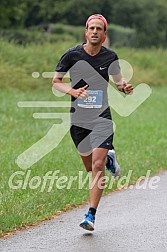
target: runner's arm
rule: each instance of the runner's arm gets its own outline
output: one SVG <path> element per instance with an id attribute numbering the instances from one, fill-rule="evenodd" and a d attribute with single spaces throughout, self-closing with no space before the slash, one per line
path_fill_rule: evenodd
<path id="1" fill-rule="evenodd" d="M 124 79 L 121 73 L 113 75 L 112 76 L 112 77 L 116 86 L 118 90 L 125 93 L 126 94 L 131 94 L 133 91 L 133 87 L 132 85 L 127 83 Z"/>
<path id="2" fill-rule="evenodd" d="M 85 85 L 84 87 L 76 89 L 72 88 L 67 84 L 66 84 L 62 81 L 63 77 L 63 75 L 61 73 L 57 72 L 56 73 L 53 79 L 52 83 L 54 88 L 59 91 L 70 95 L 71 96 L 75 97 L 73 98 L 78 98 L 78 97 L 82 99 L 85 99 L 88 95 L 86 89 L 88 86 L 89 85 Z"/>

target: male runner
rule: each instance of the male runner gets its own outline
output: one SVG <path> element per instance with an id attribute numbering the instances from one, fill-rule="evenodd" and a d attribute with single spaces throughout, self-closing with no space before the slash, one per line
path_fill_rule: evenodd
<path id="1" fill-rule="evenodd" d="M 71 136 L 80 154 L 82 160 L 87 172 L 92 172 L 92 185 L 90 189 L 90 208 L 84 219 L 80 224 L 81 227 L 90 231 L 94 230 L 95 216 L 98 205 L 103 192 L 104 180 L 101 187 L 98 182 L 105 176 L 105 168 L 110 171 L 113 176 L 116 177 L 120 176 L 121 170 L 117 161 L 113 145 L 113 132 L 111 112 L 108 104 L 107 87 L 108 87 L 109 75 L 111 74 L 119 91 L 129 94 L 131 93 L 133 89 L 132 85 L 126 83 L 121 74 L 119 64 L 117 62 L 113 68 L 112 66 L 113 61 L 118 62 L 118 55 L 113 51 L 102 46 L 102 44 L 105 40 L 108 28 L 108 24 L 105 18 L 99 14 L 94 14 L 87 19 L 85 33 L 86 43 L 81 44 L 67 50 L 58 63 L 56 69 L 56 73 L 53 79 L 53 86 L 60 91 L 69 94 L 71 97 L 71 126 L 70 130 Z M 72 88 L 62 82 L 64 74 L 70 69 L 70 76 Z"/>

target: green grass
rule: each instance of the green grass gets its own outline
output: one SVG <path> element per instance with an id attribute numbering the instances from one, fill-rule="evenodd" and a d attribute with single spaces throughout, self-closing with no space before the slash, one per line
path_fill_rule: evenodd
<path id="1" fill-rule="evenodd" d="M 58 189 L 55 182 L 52 190 L 48 192 L 49 183 L 46 184 L 45 190 L 41 192 L 42 183 L 34 190 L 30 188 L 29 183 L 24 190 L 22 185 L 20 189 L 10 189 L 8 182 L 10 177 L 14 172 L 21 171 L 24 175 L 17 175 L 13 181 L 16 185 L 18 181 L 25 181 L 27 171 L 19 168 L 14 160 L 24 151 L 44 136 L 56 121 L 52 119 L 46 120 L 34 119 L 32 116 L 34 112 L 56 112 L 56 108 L 17 108 L 17 101 L 52 101 L 59 100 L 51 93 L 51 80 L 42 78 L 34 79 L 30 76 L 33 71 L 54 71 L 55 64 L 62 52 L 72 45 L 68 43 L 60 45 L 51 45 L 47 44 L 39 47 L 32 45 L 28 47 L 20 47 L 0 41 L 0 83 L 1 87 L 0 98 L 1 131 L 0 140 L 1 145 L 0 168 L 0 235 L 2 236 L 9 232 L 50 217 L 69 206 L 75 206 L 89 199 L 89 192 L 87 184 L 82 190 L 78 190 L 78 180 L 74 181 L 70 190 L 66 188 Z M 157 63 L 155 59 L 155 51 L 136 51 L 124 48 L 117 51 L 120 56 L 135 65 L 134 80 L 135 85 L 142 82 L 153 84 L 153 94 L 141 106 L 128 117 L 121 117 L 113 111 L 113 118 L 116 124 L 116 130 L 114 139 L 114 143 L 120 164 L 124 169 L 124 175 L 127 175 L 129 170 L 133 170 L 131 181 L 133 184 L 140 176 L 145 175 L 147 170 L 151 170 L 152 175 L 167 167 L 166 162 L 167 157 L 166 150 L 166 140 L 167 136 L 166 127 L 167 87 L 165 85 L 167 81 L 163 66 L 166 59 L 165 55 L 165 51 L 160 50 L 156 51 L 156 57 L 160 59 Z M 39 176 L 43 182 L 43 177 L 49 171 L 53 171 L 60 170 L 59 177 L 62 176 L 78 176 L 79 171 L 84 171 L 84 179 L 87 175 L 77 152 L 68 133 L 58 147 L 53 150 L 30 168 L 31 173 L 28 182 L 35 176 Z M 116 182 L 111 190 L 106 188 L 104 194 L 109 192 L 117 188 Z M 65 113 L 66 109 L 60 109 L 59 112 Z M 69 97 L 64 97 L 63 100 L 69 100 Z M 148 71 L 151 77 L 147 78 Z M 146 66 L 147 61 L 150 63 Z"/>
<path id="2" fill-rule="evenodd" d="M 0 40 L 0 87 L 5 89 L 16 88 L 20 90 L 34 89 L 43 88 L 48 88 L 52 81 L 42 77 L 42 72 L 54 72 L 56 64 L 61 54 L 62 54 L 66 51 L 68 47 L 74 46 L 75 42 L 68 42 L 51 44 L 47 43 L 43 45 L 38 45 L 33 44 L 28 46 L 21 46 L 5 42 L 7 41 Z M 40 78 L 38 79 L 32 78 L 32 72 L 40 72 Z"/>
<path id="3" fill-rule="evenodd" d="M 146 83 L 150 85 L 160 85 L 165 84 L 167 83 L 166 64 L 166 60 L 167 50 L 164 50 L 160 48 L 158 49 L 150 49 L 152 50 L 144 49 L 136 49 L 122 48 L 116 50 L 121 59 L 123 59 L 127 61 L 132 65 L 133 69 L 133 76 L 131 80 L 130 79 L 130 83 L 137 84 L 142 83 Z"/>

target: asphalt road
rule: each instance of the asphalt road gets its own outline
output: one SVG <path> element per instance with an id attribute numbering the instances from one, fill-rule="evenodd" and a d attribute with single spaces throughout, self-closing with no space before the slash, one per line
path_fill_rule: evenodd
<path id="1" fill-rule="evenodd" d="M 81 251 L 100 252 L 106 251 L 113 252 L 141 252 L 145 251 L 150 252 L 167 252 L 167 172 L 163 172 L 160 176 L 160 182 L 157 183 L 158 187 L 155 189 L 145 188 L 147 189 L 136 189 L 135 187 L 120 191 L 114 192 L 109 195 L 102 198 L 97 213 L 96 220 L 95 231 L 91 232 L 84 230 L 78 226 L 89 206 L 81 207 L 62 214 L 54 219 L 32 228 L 20 232 L 0 241 L 0 251 L 5 252 L 9 251 L 16 252 L 34 252 L 38 251 L 57 252 L 83 252 Z"/>

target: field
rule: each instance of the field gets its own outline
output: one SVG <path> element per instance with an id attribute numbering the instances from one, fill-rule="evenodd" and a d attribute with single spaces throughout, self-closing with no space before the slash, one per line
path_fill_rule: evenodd
<path id="1" fill-rule="evenodd" d="M 35 45 L 25 47 L 21 47 L 1 41 L 0 44 L 0 82 L 1 90 L 0 95 L 1 131 L 1 135 L 0 139 L 1 143 L 0 186 L 1 190 L 0 195 L 0 230 L 2 236 L 7 233 L 51 217 L 62 211 L 78 205 L 88 200 L 89 196 L 89 192 L 87 183 L 83 189 L 78 188 L 78 179 L 71 181 L 71 186 L 62 188 L 63 180 L 58 184 L 54 183 L 49 192 L 49 179 L 44 188 L 44 177 L 49 171 L 52 175 L 56 170 L 58 177 L 64 176 L 64 185 L 69 185 L 68 183 L 71 176 L 78 176 L 80 171 L 83 171 L 83 179 L 86 178 L 86 173 L 68 132 L 59 145 L 30 168 L 23 170 L 14 162 L 20 154 L 47 134 L 49 130 L 55 122 L 55 119 L 33 119 L 33 113 L 44 112 L 68 112 L 68 109 L 61 108 L 20 108 L 16 105 L 20 101 L 52 101 L 61 100 L 61 98 L 56 98 L 51 91 L 51 79 L 45 79 L 41 77 L 35 79 L 31 77 L 32 72 L 54 71 L 55 66 L 58 59 L 65 50 L 72 45 L 68 43 L 52 45 L 48 44 L 36 47 Z M 167 136 L 166 125 L 167 89 L 167 78 L 165 69 L 166 65 L 166 51 L 160 50 L 138 50 L 123 48 L 117 51 L 119 56 L 131 63 L 134 69 L 134 75 L 131 82 L 135 86 L 140 83 L 144 82 L 150 85 L 152 89 L 152 95 L 138 108 L 129 117 L 121 117 L 113 110 L 113 119 L 116 125 L 116 129 L 114 143 L 120 164 L 124 169 L 123 175 L 127 174 L 129 170 L 133 171 L 131 178 L 130 183 L 134 183 L 139 177 L 146 174 L 147 170 L 151 170 L 151 175 L 155 174 L 162 170 L 167 168 L 166 161 L 167 160 L 166 143 Z M 116 180 L 111 188 L 106 188 L 104 193 L 108 193 L 117 188 Z M 12 174 L 16 174 L 12 182 L 15 189 L 11 187 L 11 178 Z M 63 100 L 69 101 L 69 97 L 64 96 Z M 67 183 L 65 183 L 65 175 L 67 178 Z M 31 180 L 36 176 L 36 180 Z"/>

